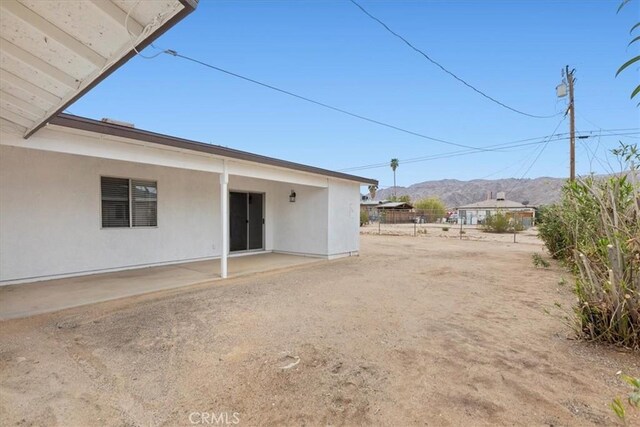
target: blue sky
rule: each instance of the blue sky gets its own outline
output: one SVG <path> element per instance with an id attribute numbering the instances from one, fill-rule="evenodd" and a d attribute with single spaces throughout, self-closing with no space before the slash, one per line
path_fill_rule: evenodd
<path id="1" fill-rule="evenodd" d="M 441 139 L 478 147 L 551 134 L 562 118 L 535 119 L 518 115 L 489 101 L 452 79 L 383 29 L 346 0 L 316 1 L 201 1 L 196 11 L 156 41 L 156 45 L 355 113 Z M 533 164 L 542 146 L 533 146 L 505 152 L 490 152 L 405 164 L 402 160 L 460 150 L 337 113 L 168 55 L 160 55 L 154 59 L 136 57 L 69 108 L 71 113 L 99 119 L 107 117 L 134 123 L 140 128 L 336 170 L 399 159 L 398 186 L 427 180 L 520 177 L 533 162 L 525 177 L 550 176 L 560 177 L 568 175 L 568 141 L 551 142 Z M 640 17 L 640 1 L 635 1 L 616 16 L 618 0 L 359 1 L 365 8 L 456 74 L 506 104 L 539 116 L 564 111 L 567 102 L 554 94 L 565 64 L 576 69 L 576 130 L 635 128 L 640 126 L 639 110 L 628 96 L 638 81 L 638 68 L 628 70 L 615 79 L 616 68 L 638 52 L 638 46 L 627 49 L 630 28 Z M 607 172 L 607 151 L 617 145 L 620 137 L 605 136 L 577 141 L 577 173 Z M 392 185 L 392 171 L 385 167 L 352 172 L 380 180 L 381 187 Z M 569 132 L 566 119 L 557 132 Z M 621 139 L 626 142 L 638 142 L 638 136 Z M 149 47 L 144 54 L 156 53 Z"/>

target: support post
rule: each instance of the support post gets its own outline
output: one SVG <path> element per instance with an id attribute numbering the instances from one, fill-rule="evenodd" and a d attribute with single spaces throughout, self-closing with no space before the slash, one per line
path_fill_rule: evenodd
<path id="1" fill-rule="evenodd" d="M 227 161 L 223 159 L 223 171 L 220 177 L 220 204 L 221 226 L 221 251 L 220 266 L 221 278 L 227 278 L 228 273 L 227 262 L 229 247 L 229 209 L 228 186 L 228 178 Z"/>

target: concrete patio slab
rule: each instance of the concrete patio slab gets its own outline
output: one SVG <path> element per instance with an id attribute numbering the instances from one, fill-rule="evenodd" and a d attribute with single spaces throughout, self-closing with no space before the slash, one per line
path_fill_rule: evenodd
<path id="1" fill-rule="evenodd" d="M 0 320 L 25 317 L 48 312 L 152 292 L 221 280 L 219 260 L 208 260 L 163 266 L 151 267 L 44 281 L 0 287 Z M 289 268 L 306 264 L 324 261 L 318 258 L 272 253 L 257 253 L 248 255 L 230 257 L 228 262 L 229 278 L 237 277 L 250 274 Z"/>

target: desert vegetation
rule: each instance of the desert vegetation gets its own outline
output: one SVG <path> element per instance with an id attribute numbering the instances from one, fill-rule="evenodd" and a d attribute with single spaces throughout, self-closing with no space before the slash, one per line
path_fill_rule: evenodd
<path id="1" fill-rule="evenodd" d="M 441 218 L 444 218 L 446 215 L 446 208 L 443 202 L 439 198 L 435 197 L 430 197 L 419 200 L 415 202 L 414 206 L 424 217 L 426 222 L 430 223 L 435 222 Z"/>
<path id="2" fill-rule="evenodd" d="M 587 177 L 565 185 L 561 202 L 545 211 L 539 227 L 540 235 L 552 256 L 562 261 L 575 275 L 575 290 L 578 300 L 575 310 L 578 335 L 586 339 L 614 344 L 640 351 L 640 184 L 638 178 L 638 167 L 640 163 L 640 155 L 636 145 L 623 145 L 615 151 L 626 172 L 605 178 Z"/>
<path id="3" fill-rule="evenodd" d="M 360 212 L 360 226 L 362 226 L 369 223 L 370 219 L 368 214 L 366 211 L 362 210 Z"/>
<path id="4" fill-rule="evenodd" d="M 499 233 L 511 233 L 521 231 L 524 229 L 522 223 L 515 218 L 510 217 L 503 213 L 499 212 L 498 213 L 486 217 L 486 218 L 481 226 L 481 229 L 486 232 Z"/>

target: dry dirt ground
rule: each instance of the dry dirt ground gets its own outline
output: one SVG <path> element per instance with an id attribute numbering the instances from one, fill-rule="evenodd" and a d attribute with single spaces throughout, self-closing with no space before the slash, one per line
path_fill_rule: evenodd
<path id="1" fill-rule="evenodd" d="M 530 254 L 543 249 L 535 239 L 528 243 L 450 239 L 427 234 L 418 237 L 363 235 L 361 256 L 278 272 L 119 300 L 0 324 L 0 420 L 2 425 L 95 426 L 216 425 L 214 421 L 252 425 L 608 425 L 616 422 L 607 403 L 627 390 L 615 375 L 620 370 L 633 375 L 640 374 L 639 356 L 574 340 L 564 317 L 574 300 L 568 285 L 558 285 L 563 272 L 560 268 L 534 269 Z"/>

